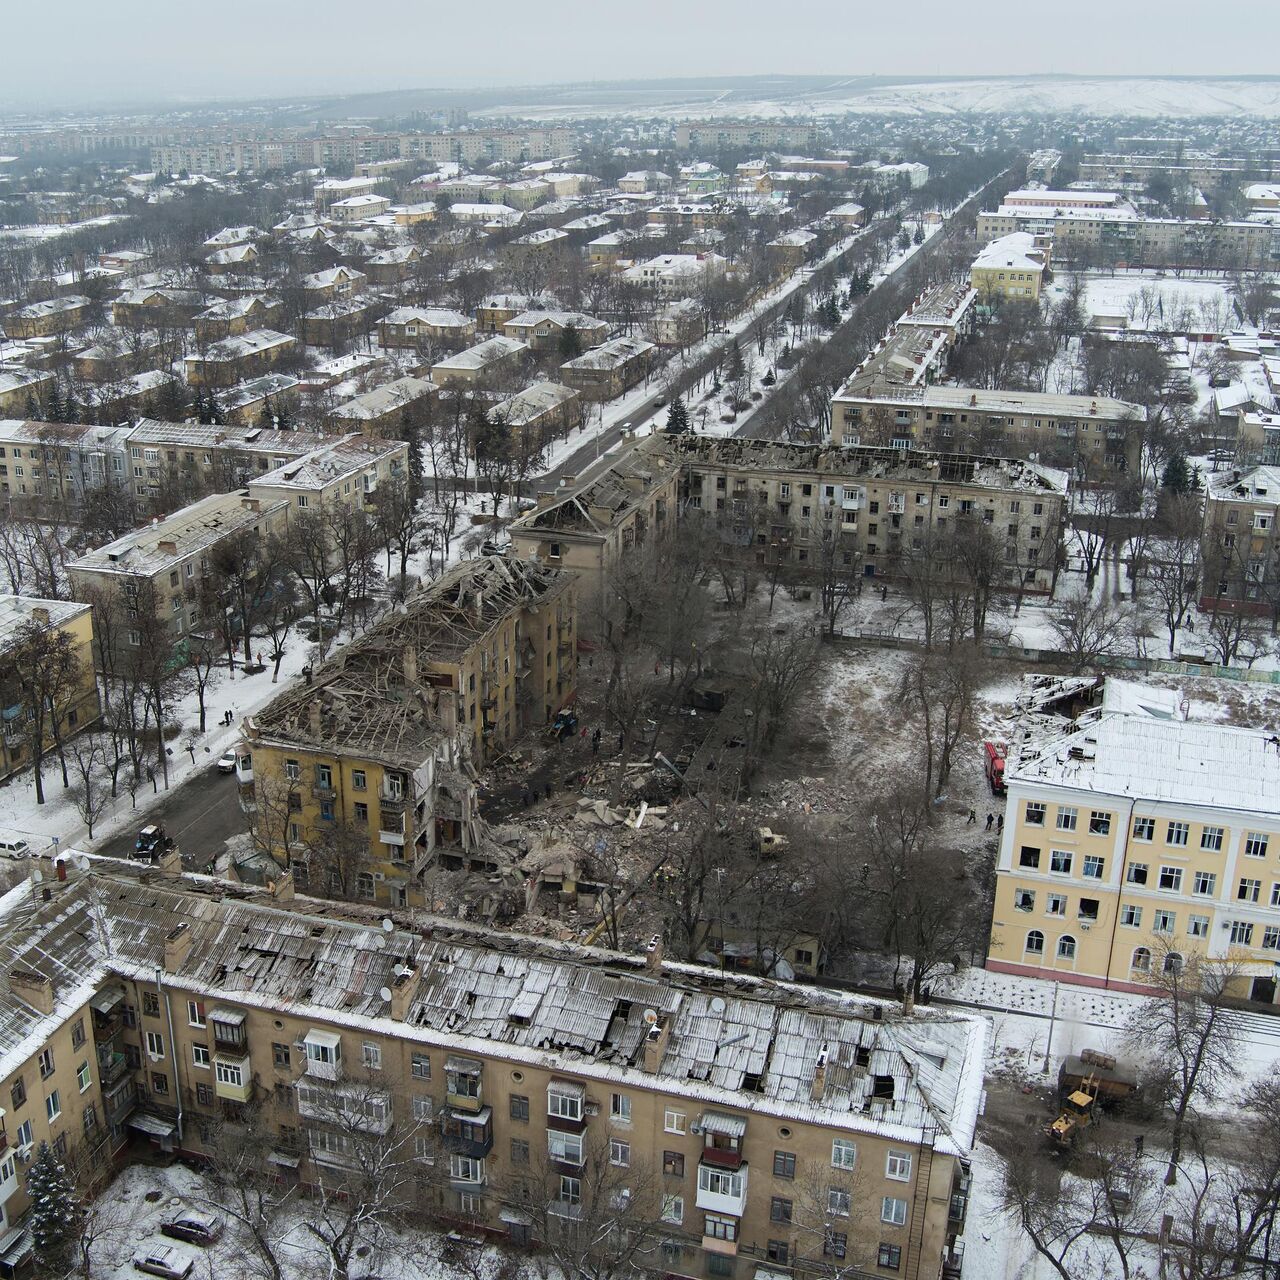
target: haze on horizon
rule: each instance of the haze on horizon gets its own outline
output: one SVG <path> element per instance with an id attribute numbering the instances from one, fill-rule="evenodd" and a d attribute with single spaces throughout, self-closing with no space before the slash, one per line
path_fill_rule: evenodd
<path id="1" fill-rule="evenodd" d="M 634 8 L 553 0 L 538 6 L 507 0 L 445 7 L 436 0 L 387 0 L 363 10 L 337 0 L 225 0 L 213 6 L 177 0 L 63 0 L 57 5 L 15 5 L 6 15 L 7 68 L 0 97 L 10 109 L 42 109 L 116 102 L 266 98 L 404 89 L 546 84 L 582 81 L 781 74 L 882 75 L 1270 75 L 1265 55 L 1280 37 L 1280 4 L 1249 2 L 1247 40 L 1218 7 L 1188 0 L 1079 0 L 1072 10 L 1038 14 L 1022 0 L 980 0 L 977 6 L 959 6 L 952 0 L 918 0 L 907 6 L 871 4 L 864 0 L 799 0 L 782 7 L 746 0 L 655 0 Z"/>

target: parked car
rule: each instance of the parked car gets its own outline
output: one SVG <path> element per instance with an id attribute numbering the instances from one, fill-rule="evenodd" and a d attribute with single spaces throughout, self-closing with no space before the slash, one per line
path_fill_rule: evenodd
<path id="1" fill-rule="evenodd" d="M 219 1238 L 224 1228 L 224 1222 L 221 1217 L 192 1210 L 162 1222 L 160 1228 L 162 1235 L 203 1246 L 211 1244 Z"/>
<path id="2" fill-rule="evenodd" d="M 135 1270 L 163 1278 L 163 1280 L 185 1280 L 193 1269 L 195 1260 L 193 1256 L 170 1245 L 153 1244 L 135 1253 L 133 1257 L 133 1266 Z"/>
<path id="3" fill-rule="evenodd" d="M 235 772 L 237 761 L 237 753 L 233 750 L 226 750 L 219 758 L 217 762 L 217 768 L 220 773 L 228 774 Z"/>
<path id="4" fill-rule="evenodd" d="M 0 843 L 0 857 L 14 860 L 28 858 L 31 854 L 31 849 L 26 841 L 18 838 L 1 838 Z"/>

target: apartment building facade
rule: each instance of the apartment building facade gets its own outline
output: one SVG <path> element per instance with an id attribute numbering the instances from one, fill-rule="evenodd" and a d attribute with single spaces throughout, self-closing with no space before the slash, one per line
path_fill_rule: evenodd
<path id="1" fill-rule="evenodd" d="M 854 379 L 833 398 L 831 426 L 833 444 L 891 445 L 895 447 L 981 452 L 996 456 L 1027 457 L 1034 453 L 1041 461 L 1090 477 L 1138 468 L 1141 446 L 1140 429 L 1147 416 L 1142 406 L 1110 398 L 932 385 L 897 386 L 861 383 Z"/>
<path id="2" fill-rule="evenodd" d="M 1268 731 L 1183 720 L 1176 692 L 1107 680 L 1100 701 L 1071 719 L 1040 718 L 1012 749 L 1005 764 L 1006 816 L 999 854 L 989 968 L 1108 988 L 1142 991 L 1164 967 L 1178 966 L 1192 953 L 1239 963 L 1232 995 L 1274 1004 L 1280 943 L 1280 761 Z M 1041 677 L 1034 697 L 1054 697 L 1065 678 Z"/>
<path id="3" fill-rule="evenodd" d="M 46 706 L 42 745 L 49 750 L 57 739 L 64 741 L 97 722 L 101 713 L 95 670 L 93 619 L 90 607 L 81 603 L 5 594 L 0 596 L 0 725 L 0 781 L 33 764 L 37 717 L 31 705 L 30 672 L 23 669 L 29 658 L 28 643 L 36 633 L 66 636 L 67 650 L 73 661 L 65 679 L 50 683 L 51 703 Z"/>
<path id="4" fill-rule="evenodd" d="M 472 767 L 503 752 L 521 733 L 550 719 L 576 689 L 577 611 L 574 579 L 554 570 L 488 555 L 456 566 L 410 599 L 405 611 L 387 615 L 297 687 L 289 690 L 244 722 L 241 781 L 252 782 L 260 840 L 278 862 L 302 877 L 339 830 L 362 846 L 361 869 L 344 891 L 365 900 L 422 906 L 422 876 L 445 843 L 466 851 L 473 845 L 476 811 Z"/>
<path id="5" fill-rule="evenodd" d="M 987 305 L 998 299 L 1034 303 L 1038 301 L 1048 275 L 1048 248 L 1029 232 L 1015 231 L 999 238 L 986 246 L 973 262 L 970 272 L 970 284 Z"/>
<path id="6" fill-rule="evenodd" d="M 600 401 L 616 398 L 648 376 L 656 349 L 653 343 L 633 337 L 619 337 L 607 341 L 577 357 L 561 364 L 559 369 L 561 381 L 579 392 L 585 400 Z"/>
<path id="7" fill-rule="evenodd" d="M 11 510 L 31 512 L 38 511 L 45 516 L 57 511 L 75 513 L 82 509 L 88 493 L 111 485 L 127 488 L 127 427 L 55 423 L 17 419 L 0 419 L 0 492 L 8 500 Z"/>
<path id="8" fill-rule="evenodd" d="M 201 352 L 184 358 L 185 376 L 189 385 L 204 388 L 224 388 L 267 372 L 281 361 L 295 352 L 298 344 L 293 337 L 270 329 L 256 329 L 219 340 Z"/>
<path id="9" fill-rule="evenodd" d="M 264 504 L 244 489 L 205 497 L 160 520 L 68 561 L 67 568 L 73 597 L 83 600 L 119 597 L 131 617 L 149 601 L 168 632 L 176 639 L 188 634 L 197 625 L 201 582 L 210 571 L 212 553 L 220 543 L 242 534 L 264 539 L 285 534 L 290 504 L 282 500 Z M 142 630 L 126 625 L 122 627 L 121 643 L 135 649 L 145 643 Z"/>
<path id="10" fill-rule="evenodd" d="M 730 148 L 743 147 L 756 149 L 769 148 L 807 149 L 816 146 L 819 134 L 818 125 L 809 123 L 737 122 L 716 120 L 697 122 L 692 121 L 676 125 L 675 145 L 678 150 Z"/>
<path id="11" fill-rule="evenodd" d="M 1280 530 L 1276 529 L 1280 511 L 1280 467 L 1260 466 L 1245 470 L 1235 468 L 1206 476 L 1201 554 L 1204 570 L 1200 604 L 1201 609 L 1228 608 L 1263 614 L 1272 613 L 1280 599 Z"/>
<path id="12" fill-rule="evenodd" d="M 17 1168 L 43 1139 L 82 1158 L 127 1157 L 126 1143 L 198 1156 L 208 1121 L 256 1110 L 278 1144 L 271 1157 L 280 1179 L 303 1190 L 323 1177 L 332 1188 L 360 1149 L 402 1162 L 419 1209 L 521 1247 L 560 1219 L 590 1212 L 585 1167 L 599 1160 L 654 1245 L 642 1266 L 656 1275 L 744 1280 L 774 1267 L 796 1276 L 958 1277 L 975 1128 L 982 1090 L 983 1020 L 960 1013 L 901 1013 L 880 1001 L 662 964 L 660 945 L 640 957 L 563 947 L 432 918 L 426 931 L 406 916 L 319 904 L 298 897 L 287 877 L 265 891 L 243 887 L 232 897 L 179 874 L 144 873 L 76 856 L 32 905 L 8 901 L 7 958 L 16 977 L 0 1011 L 11 1047 L 0 1068 L 0 1087 L 17 1102 L 3 1121 L 9 1144 L 0 1199 L 6 1225 L 18 1221 L 27 1201 Z M 100 943 L 104 911 L 121 937 L 109 951 Z"/>

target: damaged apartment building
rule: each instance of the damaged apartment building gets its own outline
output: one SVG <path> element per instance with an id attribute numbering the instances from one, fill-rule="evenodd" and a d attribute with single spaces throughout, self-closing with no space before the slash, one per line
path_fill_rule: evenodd
<path id="1" fill-rule="evenodd" d="M 315 888 L 394 905 L 421 905 L 421 879 L 442 845 L 470 851 L 481 839 L 473 772 L 507 749 L 522 732 L 551 720 L 576 687 L 576 588 L 573 576 L 530 563 L 488 556 L 464 562 L 413 596 L 293 687 L 244 721 L 240 778 L 251 787 L 256 843 L 282 866 L 292 866 L 300 883 L 310 883 L 312 863 L 328 881 Z"/>
<path id="2" fill-rule="evenodd" d="M 519 1247 L 537 1246 L 561 1219 L 592 1219 L 592 1169 L 607 1167 L 614 1191 L 609 1218 L 646 1232 L 656 1274 L 747 1280 L 764 1275 L 958 1277 L 985 1050 L 985 1022 L 968 1012 L 913 1011 L 864 997 L 664 963 L 660 941 L 635 956 L 487 931 L 445 920 L 301 898 L 287 874 L 268 890 L 73 854 L 33 865 L 30 893 L 9 893 L 0 905 L 0 1084 L 7 1107 L 0 1124 L 0 1225 L 16 1261 L 23 1248 L 24 1168 L 42 1141 L 89 1170 L 165 1154 L 200 1157 L 218 1119 L 263 1126 L 262 1167 L 299 1192 L 384 1169 L 418 1211 Z"/>

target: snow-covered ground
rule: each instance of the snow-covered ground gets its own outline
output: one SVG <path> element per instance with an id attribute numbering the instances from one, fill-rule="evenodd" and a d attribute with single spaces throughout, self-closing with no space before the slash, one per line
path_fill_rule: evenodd
<path id="1" fill-rule="evenodd" d="M 986 114 L 1001 116 L 1077 113 L 1099 118 L 1148 117 L 1252 116 L 1272 119 L 1280 115 L 1280 84 L 1274 80 L 1189 79 L 1055 76 L 1050 77 L 943 80 L 898 84 L 847 86 L 837 82 L 820 90 L 783 96 L 763 92 L 754 101 L 743 93 L 681 97 L 676 89 L 668 102 L 657 101 L 651 92 L 631 106 L 613 98 L 599 104 L 577 102 L 560 106 L 511 102 L 472 113 L 477 116 L 564 119 L 597 116 L 682 119 L 747 118 L 780 120 L 859 114 L 927 116 Z"/>
<path id="2" fill-rule="evenodd" d="M 112 214 L 74 223 L 62 225 L 40 225 L 13 227 L 0 227 L 0 241 L 10 240 L 17 241 L 45 241 L 59 238 L 89 228 L 100 228 L 123 220 L 130 215 L 120 214 Z"/>

